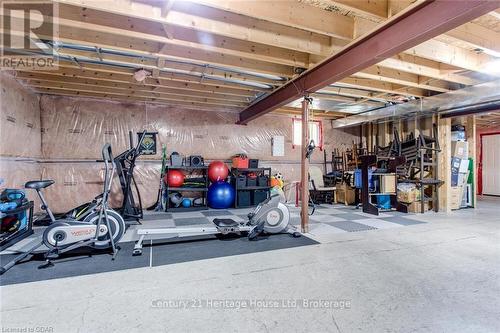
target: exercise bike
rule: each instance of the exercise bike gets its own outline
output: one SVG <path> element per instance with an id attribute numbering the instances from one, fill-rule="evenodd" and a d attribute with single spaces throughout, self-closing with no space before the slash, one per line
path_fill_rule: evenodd
<path id="1" fill-rule="evenodd" d="M 295 237 L 300 237 L 301 235 L 296 229 L 296 227 L 290 224 L 290 214 L 288 209 L 284 204 L 280 202 L 280 196 L 276 194 L 266 199 L 257 206 L 254 211 L 248 214 L 248 221 L 244 222 L 238 222 L 231 219 L 213 219 L 214 226 L 205 227 L 167 228 L 147 229 L 138 229 L 136 233 L 140 237 L 133 248 L 133 255 L 141 255 L 143 246 L 144 238 L 149 235 L 177 235 L 179 238 L 206 235 L 236 235 L 240 236 L 246 234 L 249 240 L 256 240 L 260 234 L 272 234 L 287 233 Z"/>
<path id="2" fill-rule="evenodd" d="M 66 218 L 56 220 L 43 195 L 41 190 L 55 183 L 53 180 L 30 181 L 25 184 L 25 188 L 35 190 L 39 196 L 42 203 L 42 207 L 51 219 L 51 224 L 45 229 L 41 238 L 35 239 L 35 245 L 28 251 L 21 254 L 5 265 L 0 268 L 0 275 L 4 273 L 18 262 L 33 254 L 40 246 L 45 245 L 48 249 L 44 256 L 47 262 L 38 268 L 45 268 L 53 265 L 52 260 L 56 259 L 62 254 L 78 248 L 85 247 L 102 250 L 112 248 L 112 260 L 114 260 L 119 250 L 117 244 L 125 233 L 126 227 L 124 220 L 118 213 L 108 207 L 108 199 L 111 188 L 112 181 L 116 168 L 113 158 L 110 144 L 105 144 L 102 150 L 102 155 L 105 166 L 104 189 L 101 199 L 96 207 L 82 221 Z"/>

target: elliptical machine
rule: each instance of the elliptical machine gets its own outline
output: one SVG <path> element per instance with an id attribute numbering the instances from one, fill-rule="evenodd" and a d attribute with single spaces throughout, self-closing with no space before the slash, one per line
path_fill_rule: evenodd
<path id="1" fill-rule="evenodd" d="M 125 221 L 135 221 L 140 224 L 139 220 L 143 218 L 143 212 L 142 201 L 138 187 L 134 175 L 134 171 L 136 159 L 142 154 L 141 146 L 144 140 L 147 131 L 142 132 L 136 146 L 134 146 L 134 141 L 132 131 L 129 131 L 129 138 L 130 148 L 114 158 L 120 183 L 122 189 L 123 197 L 122 206 L 118 210 L 118 211 Z M 137 203 L 134 197 L 134 189 L 137 195 Z"/>
<path id="2" fill-rule="evenodd" d="M 54 184 L 53 180 L 30 181 L 25 184 L 25 188 L 36 190 L 42 202 L 42 208 L 45 209 L 52 222 L 44 231 L 42 237 L 37 239 L 34 246 L 28 251 L 19 255 L 0 269 L 0 275 L 31 254 L 40 247 L 44 245 L 49 249 L 45 254 L 46 263 L 38 268 L 45 268 L 53 265 L 52 260 L 56 259 L 62 254 L 81 247 L 88 247 L 101 250 L 111 248 L 112 250 L 112 260 L 114 260 L 119 250 L 117 244 L 125 233 L 126 227 L 124 220 L 118 213 L 108 207 L 108 199 L 111 188 L 112 181 L 116 168 L 113 157 L 110 144 L 105 144 L 102 150 L 102 155 L 105 166 L 104 189 L 102 194 L 102 198 L 99 203 L 82 221 L 66 218 L 56 220 L 45 199 L 42 193 L 42 189 Z"/>
<path id="3" fill-rule="evenodd" d="M 140 224 L 139 220 L 143 218 L 142 200 L 134 176 L 135 161 L 142 153 L 140 148 L 145 137 L 146 131 L 143 131 L 136 146 L 134 146 L 132 133 L 130 130 L 129 135 L 130 148 L 126 150 L 114 158 L 114 162 L 120 183 L 123 199 L 121 206 L 116 209 L 125 221 L 134 221 Z M 61 218 L 82 221 L 98 207 L 100 206 L 103 199 L 102 192 L 91 201 L 80 205 L 66 212 L 55 217 L 52 212 L 48 212 L 48 215 L 33 222 L 37 225 L 49 225 L 57 218 Z M 137 204 L 134 196 L 134 187 L 137 194 Z M 46 210 L 43 206 L 47 206 L 42 202 L 42 209 Z M 39 191 L 38 195 L 42 198 L 43 196 Z M 102 162 L 100 159 L 96 162 Z"/>

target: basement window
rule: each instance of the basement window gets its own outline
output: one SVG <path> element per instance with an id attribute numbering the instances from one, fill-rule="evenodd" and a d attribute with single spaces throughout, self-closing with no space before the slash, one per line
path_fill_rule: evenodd
<path id="1" fill-rule="evenodd" d="M 322 151 L 323 145 L 323 139 L 322 122 L 320 121 L 314 120 L 309 122 L 309 129 L 310 139 L 314 140 L 317 147 Z M 292 120 L 293 124 L 292 129 L 293 143 L 293 147 L 297 146 L 301 146 L 302 142 L 302 120 L 299 118 L 293 118 Z"/>

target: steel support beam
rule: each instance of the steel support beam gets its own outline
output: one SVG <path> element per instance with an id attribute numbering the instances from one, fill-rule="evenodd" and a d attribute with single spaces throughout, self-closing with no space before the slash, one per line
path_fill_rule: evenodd
<path id="1" fill-rule="evenodd" d="M 244 110 L 240 114 L 239 124 L 244 124 L 293 101 L 305 94 L 314 92 L 328 85 L 336 82 L 366 68 L 459 26 L 498 8 L 498 2 L 485 0 L 452 1 L 448 0 L 435 0 L 421 3 L 413 7 L 406 12 L 396 16 L 385 24 L 366 36 L 350 44 L 344 49 L 276 90 L 264 98 L 256 102 Z"/>

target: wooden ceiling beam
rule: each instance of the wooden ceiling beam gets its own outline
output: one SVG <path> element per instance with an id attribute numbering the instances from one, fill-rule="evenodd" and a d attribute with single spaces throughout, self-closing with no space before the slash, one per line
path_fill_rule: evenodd
<path id="1" fill-rule="evenodd" d="M 435 87 L 434 89 L 430 89 L 430 84 L 427 88 L 427 85 L 419 82 L 415 75 L 402 73 L 395 71 L 379 69 L 378 71 L 382 71 L 386 73 L 385 77 L 389 83 L 390 82 L 395 83 L 403 85 L 412 86 L 418 88 L 424 88 L 436 91 L 444 92 L 449 90 L 441 87 Z M 380 76 L 374 76 L 373 73 L 367 72 L 360 72 L 358 76 L 360 77 L 373 79 L 378 80 L 385 79 Z M 93 53 L 79 51 L 69 50 L 62 50 L 61 53 L 67 52 L 71 55 L 79 55 L 84 54 L 87 56 L 92 56 Z M 143 59 L 128 59 L 127 62 L 139 64 L 146 65 L 148 61 Z M 122 61 L 124 57 L 116 55 L 108 56 L 105 57 L 110 57 L 114 61 Z M 71 37 L 75 37 L 75 33 L 71 33 L 68 29 L 64 29 L 66 32 L 71 34 Z M 94 54 L 95 58 L 100 57 L 104 58 L 105 54 L 98 55 Z M 262 79 L 257 79 L 254 81 L 265 81 Z M 403 78 L 407 78 L 407 82 L 404 82 Z M 123 32 L 119 35 L 123 37 Z M 272 82 L 264 82 L 267 83 L 274 83 Z M 151 66 L 154 64 L 148 64 Z"/>
<path id="2" fill-rule="evenodd" d="M 353 114 L 350 113 L 335 111 L 331 111 L 316 109 L 311 109 L 314 115 L 314 117 L 319 116 L 319 117 L 332 118 L 342 118 Z M 271 113 L 285 114 L 292 115 L 297 115 L 301 116 L 302 112 L 301 108 L 289 107 L 285 106 L 277 109 Z"/>
<path id="3" fill-rule="evenodd" d="M 235 107 L 243 107 L 247 105 L 246 103 L 240 103 L 236 102 L 210 99 L 202 97 L 178 95 L 153 91 L 145 91 L 133 89 L 129 89 L 111 88 L 100 86 L 86 84 L 66 83 L 50 82 L 39 80 L 29 80 L 28 85 L 33 88 L 40 88 L 55 89 L 79 92 L 94 92 L 125 96 L 130 96 L 150 98 L 155 98 L 160 100 L 178 102 L 191 102 L 211 105 L 215 105 Z"/>
<path id="4" fill-rule="evenodd" d="M 216 93 L 210 94 L 206 92 L 186 90 L 160 86 L 133 84 L 119 83 L 100 80 L 95 80 L 79 78 L 71 78 L 54 75 L 30 73 L 18 73 L 15 78 L 25 82 L 29 85 L 39 85 L 45 82 L 61 85 L 70 85 L 75 84 L 88 86 L 92 86 L 98 88 L 107 88 L 131 91 L 148 92 L 167 96 L 176 96 L 200 98 L 204 98 L 217 101 L 234 103 L 247 104 L 252 100 L 243 96 L 235 96 Z"/>
<path id="5" fill-rule="evenodd" d="M 421 98 L 424 97 L 431 96 L 430 92 L 420 88 L 409 87 L 391 83 L 369 79 L 363 78 L 348 77 L 337 82 L 336 85 L 346 85 L 352 88 L 359 88 L 367 90 L 382 92 L 390 94 L 395 94 L 407 96 L 412 96 Z"/>
<path id="6" fill-rule="evenodd" d="M 374 76 L 372 71 L 367 72 L 363 71 L 359 73 L 359 77 L 378 79 L 382 79 L 387 78 L 388 82 L 396 83 L 440 92 L 446 92 L 450 90 L 445 82 L 436 82 L 435 86 L 425 83 L 432 80 L 429 79 L 421 80 L 420 81 L 416 75 L 409 73 L 403 73 L 389 69 L 380 69 L 378 70 L 386 74 L 382 76 Z M 130 59 L 129 57 L 128 62 L 144 64 L 145 65 L 147 61 L 140 59 Z M 105 56 L 113 60 L 123 61 L 125 57 L 113 55 L 114 56 Z M 89 29 L 93 26 L 86 23 L 77 25 Z M 127 32 L 125 30 L 118 30 L 120 31 L 115 31 L 120 37 Z M 103 26 L 94 26 L 95 31 L 103 30 Z M 87 54 L 87 56 L 93 56 L 97 59 L 98 54 Z M 66 51 L 64 52 L 79 53 L 84 53 L 80 51 L 75 51 Z M 99 55 L 100 59 L 105 55 Z M 257 81 L 264 81 L 263 78 Z M 406 77 L 407 82 L 403 82 Z M 203 40 L 202 35 L 199 39 Z M 265 82 L 269 84 L 274 82 Z M 65 25 L 61 21 L 60 24 Z M 111 32 L 108 28 L 107 32 Z M 150 59 L 149 62 L 153 62 Z M 148 64 L 151 66 L 154 64 Z M 206 39 L 210 37 L 205 37 Z"/>
<path id="7" fill-rule="evenodd" d="M 354 21 L 351 17 L 345 16 L 339 13 L 325 11 L 321 8 L 316 7 L 295 1 L 279 1 L 281 0 L 259 1 L 256 5 L 255 1 L 238 1 L 216 0 L 196 0 L 191 2 L 193 2 L 230 12 L 258 18 L 277 23 L 326 35 L 333 37 L 347 40 L 351 40 L 354 35 Z"/>
<path id="8" fill-rule="evenodd" d="M 83 44 L 103 48 L 107 48 L 132 51 L 140 51 L 150 55 L 159 56 L 166 56 L 176 59 L 187 61 L 196 62 L 200 64 L 208 64 L 259 73 L 288 77 L 294 76 L 294 69 L 292 66 L 256 60 L 250 56 L 246 58 L 239 56 L 206 50 L 198 46 L 188 46 L 173 44 L 168 44 L 169 39 L 164 36 L 164 42 L 152 41 L 145 40 L 132 31 L 122 31 L 118 33 L 107 32 L 107 29 L 97 31 L 93 30 L 90 25 L 88 30 L 82 27 L 85 25 L 79 24 L 81 27 L 68 26 L 61 25 L 58 38 L 61 41 L 73 44 Z M 43 38 L 52 38 L 52 34 L 46 26 L 37 29 L 37 35 Z M 18 30 L 13 32 L 22 33 Z M 11 18 L 12 22 L 16 20 Z"/>
<path id="9" fill-rule="evenodd" d="M 185 27 L 163 23 L 145 19 L 132 18 L 128 17 L 125 21 L 123 15 L 102 12 L 94 9 L 84 9 L 73 6 L 64 5 L 59 7 L 59 26 L 70 26 L 95 31 L 106 31 L 106 33 L 122 35 L 126 33 L 129 37 L 139 38 L 152 41 L 175 45 L 181 45 L 189 47 L 197 44 L 204 49 L 231 55 L 247 57 L 251 56 L 253 59 L 300 67 L 308 67 L 308 53 L 301 52 L 275 46 L 271 44 L 264 44 L 202 31 L 197 31 L 190 27 Z M 164 33 L 167 25 L 169 34 Z"/>
<path id="10" fill-rule="evenodd" d="M 358 99 L 363 98 L 384 103 L 388 101 L 381 98 L 376 98 L 376 93 L 370 91 L 344 87 L 328 86 L 318 91 L 319 92 L 324 92 L 333 93 L 337 94 L 341 96 L 353 97 Z"/>
<path id="11" fill-rule="evenodd" d="M 159 78 L 168 80 L 172 80 L 181 82 L 198 83 L 214 86 L 228 87 L 245 91 L 251 90 L 254 91 L 268 91 L 270 90 L 258 87 L 251 87 L 231 82 L 226 82 L 205 77 L 199 77 L 186 74 L 166 72 L 159 72 Z M 112 66 L 97 64 L 80 63 L 79 66 L 74 63 L 66 61 L 59 62 L 59 67 L 64 68 L 68 68 L 76 70 L 82 69 L 82 70 L 86 69 L 90 71 L 108 73 L 109 77 L 117 73 L 126 73 L 132 76 L 136 71 L 136 69 L 130 69 L 124 68 L 122 69 Z"/>
<path id="12" fill-rule="evenodd" d="M 324 2 L 340 8 L 341 9 L 352 11 L 358 14 L 379 20 L 380 19 L 387 19 L 388 15 L 388 0 L 326 0 Z"/>
<path id="13" fill-rule="evenodd" d="M 117 80 L 131 82 L 134 71 L 124 68 L 117 68 L 109 66 L 82 63 L 83 70 L 80 70 L 76 64 L 68 62 L 60 62 L 60 71 L 66 76 L 70 76 L 111 80 Z M 350 77 L 340 81 L 339 84 L 345 84 L 354 89 L 368 90 L 393 94 L 399 94 L 409 96 L 421 97 L 430 96 L 429 92 L 423 89 L 403 86 L 395 84 L 368 79 Z M 242 86 L 233 85 L 223 82 L 205 79 L 201 81 L 198 79 L 171 73 L 162 73 L 160 77 L 162 84 L 181 84 L 185 85 L 202 84 L 206 85 L 215 89 L 232 89 L 225 92 L 235 94 L 241 93 L 246 95 L 251 93 L 254 97 L 259 92 L 266 91 L 262 89 L 252 88 L 243 89 Z M 146 78 L 146 84 L 155 84 L 155 79 L 151 78 Z"/>
<path id="14" fill-rule="evenodd" d="M 71 0 L 55 0 L 59 2 L 60 10 L 64 13 L 69 13 L 73 16 L 79 16 L 81 21 L 85 21 L 87 11 L 93 10 L 107 14 L 116 14 L 126 18 L 117 20 L 124 24 L 134 18 L 161 23 L 181 28 L 191 29 L 225 37 L 241 39 L 256 43 L 271 45 L 307 53 L 330 55 L 330 37 L 320 34 L 312 33 L 308 31 L 278 24 L 259 19 L 222 11 L 214 8 L 181 1 L 175 2 L 167 18 L 161 17 L 161 8 L 147 3 L 140 3 L 129 1 L 122 2 L 118 5 L 112 1 L 99 1 Z M 115 20 L 112 24 L 118 24 Z"/>
<path id="15" fill-rule="evenodd" d="M 98 82 L 103 85 L 109 86 L 122 85 L 133 85 L 150 89 L 160 88 L 171 89 L 182 91 L 186 94 L 193 93 L 203 94 L 207 96 L 221 97 L 245 101 L 252 101 L 256 96 L 256 92 L 248 91 L 217 86 L 213 86 L 195 83 L 174 81 L 160 78 L 148 78 L 140 84 L 133 79 L 129 75 L 121 74 L 117 74 L 102 76 L 96 72 L 81 70 L 62 69 L 57 71 L 17 71 L 16 77 L 20 79 L 50 79 L 59 82 Z"/>
<path id="16" fill-rule="evenodd" d="M 78 92 L 44 88 L 33 88 L 34 92 L 45 95 L 67 96 L 72 97 L 105 99 L 126 102 L 142 103 L 147 102 L 154 104 L 164 105 L 167 107 L 180 107 L 186 109 L 190 109 L 194 111 L 213 111 L 235 113 L 239 112 L 238 108 L 215 106 L 209 106 L 205 104 L 193 103 L 186 103 L 174 101 L 165 101 L 161 99 L 153 98 L 117 95 L 95 92 Z"/>
<path id="17" fill-rule="evenodd" d="M 272 79 L 223 70 L 216 67 L 204 66 L 177 61 L 169 61 L 168 59 L 147 57 L 136 57 L 112 54 L 102 52 L 98 54 L 94 51 L 83 51 L 66 48 L 62 48 L 57 51 L 61 55 L 65 55 L 78 58 L 87 58 L 93 60 L 97 60 L 111 62 L 126 65 L 133 65 L 151 71 L 155 69 L 162 71 L 174 70 L 192 74 L 215 77 L 224 80 L 231 79 L 243 82 L 248 81 L 274 86 L 281 82 Z"/>
<path id="18" fill-rule="evenodd" d="M 257 96 L 258 93 L 267 90 L 258 88 L 244 86 L 221 81 L 200 78 L 187 75 L 172 73 L 160 72 L 158 78 L 154 78 L 150 77 L 146 78 L 146 84 L 157 84 L 174 86 L 179 87 L 179 86 L 194 87 L 197 89 L 201 87 L 206 88 L 208 92 L 214 90 L 223 90 L 228 94 L 250 96 Z M 133 77 L 135 70 L 97 64 L 90 64 L 82 63 L 81 68 L 73 62 L 61 61 L 59 64 L 59 71 L 51 71 L 48 73 L 61 75 L 69 77 L 77 77 L 92 78 L 111 81 L 126 82 L 131 83 L 136 81 Z"/>
<path id="19" fill-rule="evenodd" d="M 174 98 L 164 97 L 157 94 L 149 93 L 139 93 L 131 91 L 130 92 L 122 91 L 114 91 L 111 89 L 93 89 L 92 87 L 75 85 L 70 87 L 68 86 L 61 87 L 56 85 L 44 84 L 39 85 L 30 86 L 37 90 L 41 90 L 53 92 L 55 94 L 59 92 L 63 92 L 87 96 L 94 94 L 102 94 L 108 96 L 115 96 L 151 100 L 167 103 L 172 103 L 184 105 L 201 106 L 217 108 L 217 107 L 226 108 L 230 108 L 234 110 L 241 110 L 241 107 L 231 104 L 223 104 L 215 103 L 212 101 L 205 101 L 185 99 L 180 97 Z"/>
<path id="20" fill-rule="evenodd" d="M 467 43 L 473 47 L 488 51 L 500 55 L 500 33 L 490 29 L 481 26 L 481 25 L 470 22 L 461 26 L 446 33 L 447 36 L 454 38 Z"/>
<path id="21" fill-rule="evenodd" d="M 352 105 L 357 104 L 363 104 L 367 106 L 377 107 L 384 106 L 384 103 L 377 102 L 371 101 L 367 99 L 352 98 L 334 94 L 322 93 L 316 92 L 309 95 L 319 101 L 326 101 L 343 102 L 342 106 Z"/>
<path id="22" fill-rule="evenodd" d="M 429 40 L 425 42 L 407 50 L 405 53 L 451 65 L 457 67 L 472 71 L 481 72 L 492 76 L 492 74 L 489 70 L 487 65 L 494 60 L 494 58 L 485 54 L 478 54 L 473 51 L 455 46 L 436 40 Z"/>
<path id="23" fill-rule="evenodd" d="M 471 50 L 466 49 L 462 47 L 454 46 L 435 39 L 431 39 L 407 50 L 403 52 L 403 54 L 416 56 L 452 66 L 460 69 L 464 69 L 472 71 L 483 72 L 488 75 L 486 64 L 494 60 L 494 58 L 485 54 L 478 54 Z M 362 18 L 356 18 L 356 36 L 361 36 L 371 31 L 376 28 L 378 24 Z M 405 4 L 397 9 L 396 12 L 400 11 L 407 6 L 406 2 L 401 2 Z M 397 3 L 400 1 L 392 1 L 389 3 Z M 444 74 L 451 73 L 449 72 L 441 72 Z"/>
<path id="24" fill-rule="evenodd" d="M 208 41 L 212 35 L 221 36 L 221 32 L 228 30 L 232 32 L 235 25 L 236 19 L 230 16 L 237 16 L 241 21 L 250 20 L 255 24 L 265 22 L 254 18 L 233 14 L 235 13 L 225 12 L 218 9 L 192 3 L 176 2 L 169 17 L 177 13 L 187 16 L 175 21 L 174 25 L 182 22 L 191 29 L 195 29 L 203 31 L 210 31 L 211 35 L 204 36 Z M 462 84 L 471 84 L 478 83 L 468 78 L 454 73 L 437 71 L 435 68 L 428 70 L 419 64 L 410 61 L 412 57 L 411 55 L 402 59 L 388 59 L 380 65 L 416 74 L 427 76 L 434 79 L 440 79 Z M 91 5 L 95 13 L 93 17 L 99 18 L 103 16 L 99 11 L 135 17 L 139 17 L 144 20 L 159 22 L 159 9 L 151 5 L 143 4 L 126 3 L 122 6 L 110 6 L 105 2 L 92 2 Z M 307 46 L 312 44 L 310 40 L 306 40 L 294 49 L 317 55 L 328 55 L 331 49 L 339 50 L 341 45 L 335 47 L 326 45 L 327 41 L 323 40 L 320 48 L 307 49 Z M 280 41 L 287 35 L 273 32 L 275 34 L 259 40 L 264 44 L 274 44 L 284 48 L 290 47 L 290 45 L 279 45 Z M 242 31 L 230 36 L 234 38 L 238 38 L 252 41 L 250 31 L 260 31 L 258 25 L 254 25 L 250 30 Z M 74 6 L 69 6 L 73 9 L 69 18 L 76 19 L 88 13 L 90 9 L 86 7 L 82 14 L 78 12 L 84 10 Z M 202 20 L 206 18 L 195 15 L 205 15 L 210 16 L 213 20 L 201 26 L 194 21 L 188 21 L 198 19 Z M 118 21 L 125 28 L 131 19 L 113 20 L 114 26 Z M 70 0 L 74 5 L 81 4 L 81 0 Z M 365 30 L 376 25 L 372 22 L 369 22 L 369 26 L 364 28 Z M 229 23 L 216 21 L 232 18 Z M 208 27 L 214 27 L 214 24 L 218 24 L 211 30 L 204 29 Z M 298 32 L 304 30 L 294 29 Z M 102 22 L 96 19 L 94 22 Z M 274 28 L 279 27 L 276 23 Z M 104 14 L 104 21 L 107 19 Z"/>
<path id="25" fill-rule="evenodd" d="M 351 75 L 354 77 L 365 78 L 382 81 L 403 85 L 424 89 L 439 92 L 448 92 L 453 89 L 445 82 L 441 81 L 428 82 L 432 79 L 418 75 L 386 68 L 377 65 L 366 68 L 362 71 Z"/>
<path id="26" fill-rule="evenodd" d="M 386 59 L 378 63 L 378 66 L 380 66 L 406 72 L 441 80 L 466 85 L 472 85 L 479 84 L 480 81 L 468 77 L 464 75 L 456 74 L 452 72 L 443 72 L 440 68 L 441 63 L 427 59 L 408 54 L 402 53 L 394 57 Z"/>
<path id="27" fill-rule="evenodd" d="M 450 53 L 457 54 L 457 60 L 451 55 L 451 59 L 447 54 L 443 54 L 432 49 L 432 47 L 437 45 L 440 51 L 441 46 L 439 41 L 432 40 L 404 52 L 405 53 L 440 62 L 466 69 L 476 71 L 485 71 L 485 67 L 484 63 L 491 61 L 492 57 L 475 53 L 469 50 L 453 46 Z M 198 2 L 212 6 L 216 8 L 255 17 L 257 17 L 257 12 L 248 10 L 251 6 L 244 2 L 248 7 L 239 5 L 243 2 L 236 2 L 213 0 L 199 0 Z M 353 35 L 359 36 L 363 35 L 377 26 L 377 23 L 369 21 L 358 16 L 356 19 L 356 29 L 361 26 L 361 31 L 353 32 Z M 273 2 L 259 3 L 259 11 L 272 13 L 271 17 L 274 15 L 274 6 L 278 6 Z M 301 28 L 330 36 L 328 28 L 320 32 L 313 22 L 311 27 L 307 25 L 308 22 L 317 21 L 317 17 L 316 20 L 312 19 L 302 25 Z M 441 72 L 441 76 L 437 73 L 433 72 L 432 79 L 441 79 L 451 72 Z M 284 24 L 291 24 L 286 22 L 280 17 L 284 14 L 278 14 L 279 18 L 268 18 L 270 20 Z M 302 9 L 305 9 L 315 11 L 316 7 L 310 6 Z M 338 14 L 322 10 L 333 17 Z M 406 4 L 396 11 L 400 11 L 409 5 Z M 290 2 L 283 1 L 280 3 L 285 4 Z M 426 44 L 431 46 L 430 48 L 424 47 Z M 470 58 L 470 63 L 465 60 Z M 258 17 L 267 17 L 264 15 Z"/>

